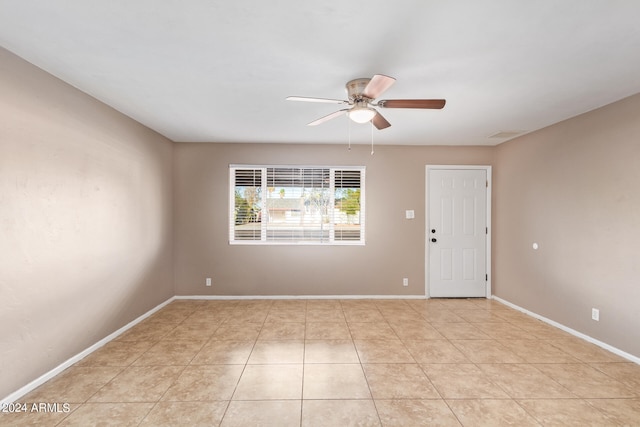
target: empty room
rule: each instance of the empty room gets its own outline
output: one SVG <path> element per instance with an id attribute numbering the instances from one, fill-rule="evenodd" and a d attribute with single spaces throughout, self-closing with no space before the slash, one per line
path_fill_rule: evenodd
<path id="1" fill-rule="evenodd" d="M 294 1 L 0 1 L 0 426 L 501 426 L 640 426 L 640 25 L 640 3 L 632 0 L 506 1 Z"/>

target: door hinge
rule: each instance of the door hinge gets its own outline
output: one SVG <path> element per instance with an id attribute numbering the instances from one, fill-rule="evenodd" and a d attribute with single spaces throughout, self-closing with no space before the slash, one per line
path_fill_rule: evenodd
<path id="1" fill-rule="evenodd" d="M 488 227 L 486 227 L 485 234 L 488 234 Z"/>
<path id="2" fill-rule="evenodd" d="M 486 182 L 486 188 L 488 188 L 488 179 Z"/>
<path id="3" fill-rule="evenodd" d="M 485 281 L 488 281 L 488 274 L 486 274 L 485 277 Z"/>

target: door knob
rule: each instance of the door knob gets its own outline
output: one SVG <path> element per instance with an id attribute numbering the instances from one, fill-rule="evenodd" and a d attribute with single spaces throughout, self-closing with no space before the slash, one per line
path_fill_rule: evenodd
<path id="1" fill-rule="evenodd" d="M 436 238 L 432 238 L 431 241 L 431 242 L 435 242 L 433 243 L 437 242 L 437 239 Z"/>

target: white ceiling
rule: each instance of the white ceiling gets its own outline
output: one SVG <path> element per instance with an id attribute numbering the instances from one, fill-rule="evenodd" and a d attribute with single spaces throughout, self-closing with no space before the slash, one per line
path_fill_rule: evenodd
<path id="1" fill-rule="evenodd" d="M 231 142 L 346 143 L 349 120 L 344 116 L 312 128 L 305 124 L 343 106 L 285 101 L 288 95 L 334 98 L 345 98 L 344 83 L 355 78 L 386 74 L 398 80 L 381 98 L 446 98 L 447 104 L 443 110 L 381 110 L 393 126 L 373 133 L 376 144 L 446 145 L 495 145 L 509 138 L 488 138 L 501 131 L 532 131 L 640 92 L 640 0 L 393 0 L 270 0 L 0 0 L 0 45 L 174 141 Z M 352 143 L 370 143 L 370 126 L 352 124 Z"/>

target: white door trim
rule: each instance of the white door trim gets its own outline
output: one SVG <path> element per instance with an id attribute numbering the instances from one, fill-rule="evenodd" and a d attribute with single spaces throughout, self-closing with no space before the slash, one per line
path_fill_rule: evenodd
<path id="1" fill-rule="evenodd" d="M 492 292 L 491 251 L 492 243 L 491 239 L 492 231 L 491 213 L 492 173 L 492 166 L 488 165 L 426 165 L 425 172 L 425 233 L 424 237 L 425 249 L 424 267 L 425 279 L 425 297 L 429 299 L 429 261 L 430 257 L 429 232 L 429 171 L 438 169 L 443 170 L 476 170 L 480 169 L 486 171 L 487 180 L 486 203 L 486 216 L 488 231 L 486 241 L 486 272 L 487 276 L 486 289 L 486 298 L 491 298 Z"/>

